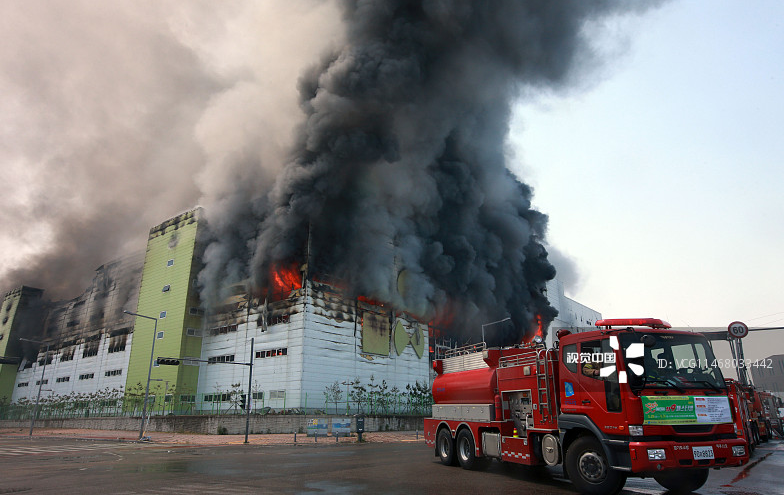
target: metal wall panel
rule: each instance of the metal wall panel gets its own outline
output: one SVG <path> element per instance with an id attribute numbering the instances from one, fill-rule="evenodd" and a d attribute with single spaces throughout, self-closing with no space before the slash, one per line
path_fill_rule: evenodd
<path id="1" fill-rule="evenodd" d="M 493 405 L 489 404 L 477 404 L 475 405 L 432 405 L 432 417 L 435 419 L 440 419 L 460 421 L 493 421 Z"/>

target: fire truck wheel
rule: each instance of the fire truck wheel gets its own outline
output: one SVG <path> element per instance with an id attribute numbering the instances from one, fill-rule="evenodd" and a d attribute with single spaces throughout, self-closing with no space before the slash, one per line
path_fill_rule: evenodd
<path id="1" fill-rule="evenodd" d="M 654 479 L 662 486 L 667 489 L 672 495 L 688 494 L 698 489 L 704 485 L 708 478 L 709 474 L 709 469 L 676 469 L 678 470 L 665 471 L 654 475 Z"/>
<path id="2" fill-rule="evenodd" d="M 482 469 L 487 466 L 486 458 L 478 458 L 475 454 L 475 443 L 471 431 L 467 429 L 463 429 L 458 433 L 456 441 L 456 454 L 460 465 L 463 469 L 472 470 Z"/>
<path id="3" fill-rule="evenodd" d="M 455 454 L 455 445 L 450 432 L 447 428 L 444 428 L 439 431 L 437 438 L 436 447 L 437 454 L 444 465 L 453 466 L 457 465 L 457 458 Z"/>
<path id="4" fill-rule="evenodd" d="M 594 436 L 582 436 L 574 441 L 568 448 L 565 459 L 565 466 L 569 478 L 580 493 L 588 495 L 613 495 L 621 491 L 626 481 L 626 474 L 611 468 L 599 441 Z"/>

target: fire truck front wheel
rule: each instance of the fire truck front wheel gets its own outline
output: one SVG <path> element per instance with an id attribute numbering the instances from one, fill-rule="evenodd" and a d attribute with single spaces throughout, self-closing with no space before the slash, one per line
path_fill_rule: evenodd
<path id="1" fill-rule="evenodd" d="M 599 441 L 594 436 L 582 436 L 577 439 L 568 447 L 565 458 L 565 465 L 569 478 L 581 494 L 589 495 L 613 495 L 621 492 L 626 480 L 626 474 L 611 468 Z"/>
<path id="2" fill-rule="evenodd" d="M 483 457 L 476 457 L 475 452 L 476 449 L 474 440 L 471 431 L 467 429 L 463 429 L 458 433 L 456 441 L 456 454 L 460 464 L 463 469 L 471 470 L 484 469 L 487 465 L 487 459 Z"/>
<path id="3" fill-rule="evenodd" d="M 444 465 L 453 466 L 457 465 L 457 457 L 455 454 L 455 443 L 448 428 L 442 428 L 437 435 L 436 450 L 438 456 Z"/>
<path id="4" fill-rule="evenodd" d="M 684 494 L 688 494 L 698 489 L 704 485 L 708 478 L 709 474 L 709 469 L 680 469 L 661 472 L 654 475 L 654 479 L 662 486 L 667 489 L 674 495 Z"/>

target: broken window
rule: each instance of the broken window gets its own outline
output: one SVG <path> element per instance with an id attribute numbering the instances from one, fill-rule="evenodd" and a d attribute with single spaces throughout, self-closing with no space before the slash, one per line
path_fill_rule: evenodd
<path id="1" fill-rule="evenodd" d="M 125 335 L 115 337 L 111 338 L 109 345 L 108 353 L 123 352 L 126 348 L 126 342 L 127 336 Z"/>
<path id="2" fill-rule="evenodd" d="M 98 342 L 91 342 L 86 344 L 85 345 L 83 351 L 83 358 L 86 358 L 95 356 L 98 354 L 99 344 Z"/>

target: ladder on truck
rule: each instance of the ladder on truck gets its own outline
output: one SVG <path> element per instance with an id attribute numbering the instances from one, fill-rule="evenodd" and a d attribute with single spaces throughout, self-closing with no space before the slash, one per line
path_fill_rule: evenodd
<path id="1" fill-rule="evenodd" d="M 556 398 L 557 388 L 554 382 L 554 374 L 551 365 L 557 361 L 554 349 L 539 349 L 536 354 L 535 367 L 537 384 L 538 402 L 543 421 L 547 422 L 556 420 L 554 410 L 557 410 Z"/>

